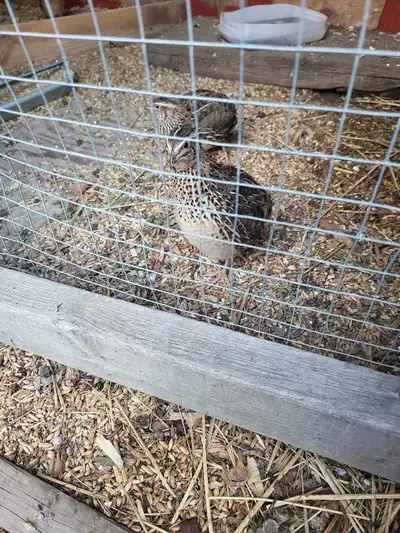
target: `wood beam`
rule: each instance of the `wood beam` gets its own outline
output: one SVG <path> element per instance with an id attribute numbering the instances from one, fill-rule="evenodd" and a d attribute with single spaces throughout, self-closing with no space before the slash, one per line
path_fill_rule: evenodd
<path id="1" fill-rule="evenodd" d="M 13 465 L 4 459 L 0 459 L 0 526 L 13 533 L 25 533 L 29 532 L 52 533 L 91 533 L 95 532 L 120 533 L 126 533 L 130 530 L 109 519 L 94 509 L 76 500 L 38 478 Z"/>
<path id="2" fill-rule="evenodd" d="M 96 12 L 101 35 L 109 37 L 128 37 L 132 38 L 139 37 L 138 20 L 136 8 L 132 7 Z M 144 26 L 148 31 L 148 35 L 152 35 L 155 26 L 181 22 L 186 19 L 185 0 L 171 0 L 153 3 L 142 6 L 142 13 Z M 36 37 L 23 37 L 31 59 L 35 63 L 44 63 L 58 58 L 62 55 L 56 38 Z M 6 68 L 6 74 L 16 66 L 28 66 L 26 56 L 17 36 L 12 36 L 0 36 L 0 59 L 2 66 Z M 92 36 L 96 35 L 92 17 L 89 13 L 56 18 L 58 32 L 63 35 L 72 35 Z M 62 43 L 67 57 L 72 57 L 99 50 L 98 41 L 62 38 Z M 26 32 L 47 34 L 55 34 L 51 19 L 38 20 L 19 24 L 19 32 Z M 13 25 L 0 26 L 0 31 L 16 31 Z"/>
<path id="3" fill-rule="evenodd" d="M 0 342 L 13 345 L 91 374 L 210 415 L 395 481 L 400 481 L 400 378 L 243 334 L 231 330 L 71 287 L 0 267 Z"/>

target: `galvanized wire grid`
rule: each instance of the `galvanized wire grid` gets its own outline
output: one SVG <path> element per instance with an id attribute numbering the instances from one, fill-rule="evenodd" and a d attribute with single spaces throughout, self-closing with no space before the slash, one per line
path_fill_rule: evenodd
<path id="1" fill-rule="evenodd" d="M 18 107 L 10 112 L 24 129 L 1 118 L 0 217 L 0 265 L 27 271 L 56 280 L 229 327 L 254 335 L 350 360 L 386 371 L 399 372 L 400 324 L 397 316 L 399 308 L 399 240 L 386 237 L 385 232 L 371 232 L 368 224 L 371 214 L 377 211 L 399 217 L 400 204 L 377 201 L 386 172 L 398 173 L 400 162 L 394 155 L 400 127 L 400 112 L 360 109 L 351 105 L 360 59 L 363 55 L 379 55 L 380 51 L 363 47 L 371 1 L 366 0 L 363 21 L 356 47 L 352 49 L 307 47 L 307 52 L 350 54 L 355 58 L 343 107 L 298 103 L 296 96 L 302 46 L 291 47 L 242 45 L 240 49 L 240 68 L 237 97 L 230 100 L 237 104 L 238 124 L 237 143 L 219 143 L 236 151 L 237 192 L 243 151 L 252 151 L 255 157 L 267 154 L 281 157 L 279 177 L 276 185 L 259 184 L 274 196 L 274 215 L 265 222 L 271 226 L 265 247 L 253 247 L 259 262 L 235 262 L 228 269 L 228 286 L 214 280 L 213 275 L 225 266 L 213 265 L 185 245 L 173 216 L 174 201 L 169 197 L 168 184 L 175 174 L 164 167 L 163 144 L 165 137 L 159 133 L 152 96 L 172 94 L 154 90 L 146 46 L 152 42 L 186 45 L 189 51 L 191 96 L 177 95 L 183 99 L 198 100 L 194 48 L 198 46 L 237 47 L 228 43 L 209 43 L 194 41 L 190 0 L 186 0 L 188 20 L 188 41 L 177 41 L 146 38 L 139 0 L 135 0 L 139 21 L 139 37 L 118 39 L 101 35 L 92 0 L 88 4 L 96 32 L 95 36 L 62 35 L 57 30 L 57 19 L 50 17 L 55 33 L 45 36 L 57 40 L 61 60 L 69 67 L 62 39 L 97 40 L 104 83 L 93 84 L 75 80 L 67 67 L 67 80 L 48 79 L 37 74 L 24 41 L 25 36 L 37 37 L 43 34 L 21 32 L 10 2 L 5 0 L 10 16 L 32 73 L 31 80 L 0 71 L 10 97 Z M 289 103 L 246 99 L 244 77 L 245 50 L 254 49 L 294 50 L 293 82 Z M 339 152 L 348 116 L 379 117 L 396 122 L 383 159 L 367 158 L 356 152 L 344 155 Z M 290 148 L 293 114 L 296 110 L 332 113 L 339 117 L 337 132 L 332 151 L 317 152 Z M 113 85 L 103 43 L 110 41 L 129 41 L 140 46 L 143 57 L 146 89 Z M 243 107 L 253 105 L 268 111 L 285 108 L 287 112 L 283 148 L 246 144 Z M 370 199 L 329 194 L 337 162 L 374 167 L 377 173 Z M 324 186 L 320 192 L 290 188 L 287 183 L 287 162 L 293 157 L 326 162 Z M 120 95 L 147 98 L 152 125 L 150 130 L 125 121 L 120 110 Z M 109 97 L 113 120 L 106 124 L 90 121 L 81 95 L 85 89 Z M 282 214 L 282 204 L 288 196 L 316 204 L 314 223 L 299 223 Z M 331 213 L 337 205 L 360 210 L 359 222 L 348 232 L 335 225 L 322 225 L 328 205 Z M 76 110 L 71 118 L 56 111 L 46 97 L 44 86 L 62 85 L 72 88 L 69 105 Z M 45 102 L 38 112 L 23 112 L 13 84 L 17 81 L 28 83 L 41 94 Z M 154 143 L 154 158 L 151 165 L 135 160 L 129 143 L 132 138 Z M 339 261 L 331 252 L 317 256 L 314 250 L 319 238 L 345 239 L 345 249 Z M 66 145 L 65 127 L 77 128 L 88 147 L 85 154 Z M 118 139 L 119 151 L 115 157 L 98 150 L 98 136 Z M 280 246 L 281 231 L 292 232 L 303 247 L 301 252 Z M 379 251 L 380 262 L 357 261 L 360 246 Z M 348 275 L 358 275 L 365 281 L 365 291 L 350 290 L 346 280 Z M 95 187 L 104 202 L 95 204 L 85 200 L 86 186 Z M 36 134 L 38 121 L 46 127 L 51 126 L 54 137 L 46 142 Z M 107 174 L 110 169 L 126 176 L 127 189 L 114 184 Z M 276 258 L 290 263 L 290 270 L 272 271 L 271 266 Z M 155 196 L 140 179 L 143 175 L 150 176 L 147 183 L 161 185 Z M 400 51 L 384 51 L 385 57 L 400 58 Z M 313 280 L 311 273 L 320 272 L 326 277 L 322 282 Z M 92 173 L 89 177 L 82 170 L 82 164 L 91 165 Z M 61 158 L 67 163 L 61 168 L 53 163 Z M 155 205 L 159 218 L 150 214 Z M 99 230 L 99 220 L 108 222 Z M 115 195 L 120 199 L 118 209 L 115 204 Z M 51 5 L 45 0 L 48 11 L 52 13 Z"/>

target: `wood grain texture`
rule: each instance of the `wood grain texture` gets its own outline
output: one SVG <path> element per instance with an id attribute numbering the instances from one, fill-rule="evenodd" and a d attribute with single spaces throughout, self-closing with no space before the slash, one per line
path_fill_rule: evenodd
<path id="1" fill-rule="evenodd" d="M 395 33 L 400 32 L 400 2 L 397 0 L 386 0 L 385 6 L 381 15 L 379 23 L 378 29 L 384 32 Z"/>
<path id="2" fill-rule="evenodd" d="M 169 1 L 170 0 L 141 0 L 140 2 L 141 6 L 157 3 Z M 120 6 L 123 7 L 131 7 L 132 5 L 132 0 L 120 0 Z"/>
<path id="3" fill-rule="evenodd" d="M 0 526 L 13 533 L 39 532 L 44 533 L 126 533 L 130 530 L 114 522 L 95 510 L 76 500 L 41 480 L 0 458 Z"/>
<path id="4" fill-rule="evenodd" d="M 344 26 L 349 26 L 351 25 L 358 26 L 362 23 L 365 6 L 365 0 L 352 0 L 350 3 L 349 0 L 307 0 L 307 8 L 321 12 L 328 16 L 328 20 L 330 24 L 336 24 Z M 368 21 L 368 29 L 372 30 L 378 27 L 381 14 L 385 5 L 386 0 L 371 0 L 371 4 L 370 13 Z M 286 3 L 297 5 L 301 5 L 301 0 L 285 0 Z M 280 0 L 272 0 L 272 3 L 284 3 Z"/>
<path id="5" fill-rule="evenodd" d="M 354 62 L 354 54 L 316 53 L 302 52 L 301 57 L 297 87 L 315 89 L 340 89 L 348 87 Z M 244 81 L 250 83 L 270 84 L 288 87 L 292 87 L 295 52 L 289 52 L 258 50 L 246 50 L 244 56 Z M 382 91 L 400 87 L 400 71 L 397 58 L 388 58 L 384 56 L 363 56 L 360 61 L 354 89 L 361 91 Z M 240 76 L 240 49 L 215 47 L 194 47 L 196 75 L 238 81 Z M 150 62 L 154 65 L 182 72 L 190 72 L 189 50 L 187 46 L 177 45 L 151 44 L 147 47 Z M 316 46 L 352 48 L 357 46 L 357 37 L 354 31 L 336 28 L 330 28 L 323 40 L 313 44 Z M 199 41 L 216 42 L 220 40 L 217 33 L 218 25 L 216 19 L 195 19 L 194 38 Z M 375 31 L 367 32 L 365 48 L 372 46 L 377 49 L 397 50 L 399 44 L 394 37 L 389 35 L 381 35 Z M 177 25 L 169 31 L 163 33 L 164 39 L 188 40 L 186 23 Z"/>
<path id="6" fill-rule="evenodd" d="M 135 7 L 129 7 L 113 10 L 101 11 L 96 13 L 101 35 L 109 37 L 129 37 L 133 38 L 139 36 L 137 12 Z M 142 7 L 143 24 L 151 36 L 154 25 L 176 23 L 186 20 L 185 0 L 170 0 L 146 5 Z M 60 50 L 56 39 L 43 37 L 23 37 L 33 63 L 34 62 L 44 63 L 60 57 Z M 81 14 L 57 18 L 57 25 L 59 33 L 63 35 L 96 35 L 92 17 L 90 13 Z M 2 64 L 7 73 L 16 66 L 28 65 L 25 54 L 16 36 L 11 36 L 10 40 L 0 44 L 0 56 L 6 58 Z M 98 41 L 73 40 L 63 37 L 62 42 L 67 58 L 99 50 Z M 50 19 L 21 23 L 18 29 L 22 32 L 48 33 L 53 34 L 54 30 Z M 0 26 L 0 31 L 14 31 L 14 27 L 10 25 Z M 1 50 L 7 46 L 7 50 Z"/>
<path id="7" fill-rule="evenodd" d="M 307 0 L 307 8 L 321 12 L 327 15 L 329 23 L 345 26 L 354 25 L 354 26 L 361 25 L 363 18 L 365 0 L 352 0 L 352 3 L 347 0 Z M 197 14 L 205 16 L 211 6 L 216 6 L 221 11 L 239 9 L 241 0 L 192 0 L 193 10 Z M 386 0 L 371 0 L 371 5 L 370 14 L 368 22 L 368 29 L 377 29 L 381 14 L 384 8 Z M 285 3 L 300 6 L 302 0 L 263 0 L 259 2 L 252 0 L 245 0 L 245 5 L 248 6 L 259 4 L 280 4 Z M 201 9 L 202 5 L 206 6 L 208 9 Z M 218 11 L 215 10 L 215 17 Z M 399 0 L 391 0 L 396 2 Z"/>
<path id="8" fill-rule="evenodd" d="M 215 326 L 59 284 L 22 273 L 0 268 L 0 342 L 16 346 L 86 372 L 210 415 L 387 478 L 400 482 L 400 382 L 399 378 L 225 329 Z"/>
<path id="9" fill-rule="evenodd" d="M 52 9 L 52 12 L 55 17 L 62 17 L 65 11 L 65 0 L 49 0 L 50 5 Z M 46 18 L 50 18 L 50 15 L 47 9 L 47 8 L 46 4 L 44 0 L 40 0 L 40 6 Z"/>

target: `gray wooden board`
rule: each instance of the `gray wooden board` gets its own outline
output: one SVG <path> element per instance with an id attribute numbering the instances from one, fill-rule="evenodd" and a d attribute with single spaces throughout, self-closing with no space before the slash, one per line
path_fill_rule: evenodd
<path id="1" fill-rule="evenodd" d="M 4 460 L 0 458 L 0 527 L 4 528 L 11 533 L 25 533 L 32 531 L 43 533 L 126 533 L 130 530 L 112 521 L 97 511 L 76 500 L 50 485 Z"/>
<path id="2" fill-rule="evenodd" d="M 141 158 L 140 164 L 151 166 L 154 161 L 154 151 L 141 145 L 137 137 L 105 129 L 96 128 L 95 121 L 105 127 L 118 127 L 118 121 L 112 113 L 107 113 L 101 117 L 95 116 L 94 110 L 89 118 L 86 109 L 86 118 L 91 125 L 89 134 L 82 126 L 61 121 L 57 122 L 57 131 L 54 121 L 44 120 L 41 116 L 25 118 L 23 124 L 15 125 L 11 135 L 16 139 L 27 142 L 1 143 L 0 148 L 7 157 L 0 158 L 0 236 L 20 242 L 24 229 L 38 229 L 48 224 L 48 217 L 58 220 L 65 220 L 65 213 L 59 200 L 50 194 L 60 195 L 63 187 L 69 188 L 72 183 L 67 177 L 81 177 L 96 184 L 96 180 L 90 175 L 89 168 L 94 170 L 104 166 L 105 162 L 93 160 L 94 149 L 97 156 L 111 161 L 124 159 L 124 145 L 131 151 L 140 151 Z M 144 113 L 139 104 L 132 104 L 129 117 L 119 117 L 125 127 L 134 120 L 137 128 L 150 130 L 152 126 L 150 113 Z M 55 118 L 78 121 L 82 119 L 78 106 L 73 102 L 67 107 L 59 108 L 52 111 Z M 66 178 L 57 178 L 50 173 L 54 168 Z M 16 243 L 8 240 L 7 245 L 10 252 L 17 247 Z M 39 149 L 35 144 L 49 148 Z M 83 167 L 87 168 L 85 174 L 81 171 Z M 69 151 L 68 157 L 63 150 Z M 80 202 L 78 197 L 72 200 Z M 58 185 L 54 187 L 57 179 Z M 26 205 L 30 207 L 28 212 Z"/>
<path id="3" fill-rule="evenodd" d="M 384 50 L 399 50 L 399 37 L 376 31 L 367 31 L 364 48 L 371 46 L 378 50 L 382 48 L 382 56 L 363 56 L 360 60 L 354 88 L 361 91 L 383 91 L 400 87 L 400 73 L 398 58 L 385 57 Z M 307 52 L 307 44 L 301 55 L 297 87 L 315 89 L 340 89 L 348 87 L 355 57 L 354 53 L 343 54 Z M 268 84 L 291 87 L 293 83 L 293 75 L 295 52 L 287 51 L 246 50 L 244 54 L 244 82 Z M 194 46 L 195 75 L 240 81 L 240 49 L 202 46 Z M 182 72 L 190 72 L 189 46 L 183 45 L 171 45 L 152 43 L 147 46 L 149 61 L 154 65 Z M 339 48 L 357 48 L 357 37 L 356 33 L 347 29 L 334 27 L 329 29 L 324 39 L 312 44 L 316 46 Z M 217 20 L 196 18 L 193 27 L 195 41 L 220 42 Z M 188 40 L 187 22 L 183 22 L 163 33 L 161 38 L 177 40 Z"/>
<path id="4" fill-rule="evenodd" d="M 93 151 L 88 138 L 82 127 L 62 122 L 56 125 L 65 146 L 57 145 L 58 138 L 52 121 L 43 120 L 39 117 L 35 118 L 28 117 L 21 126 L 16 126 L 12 132 L 13 137 L 33 144 L 7 143 L 3 148 L 6 157 L 0 159 L 0 192 L 3 196 L 0 200 L 0 235 L 18 241 L 25 228 L 37 229 L 48 221 L 47 216 L 57 219 L 65 218 L 61 204 L 57 199 L 47 194 L 47 184 L 55 179 L 47 172 L 41 172 L 41 168 L 48 170 L 55 168 L 60 172 L 73 176 L 77 165 L 92 166 L 95 170 L 96 164 L 88 158 L 72 155 L 68 157 L 62 153 L 51 150 L 54 145 L 61 150 L 65 147 L 66 150 L 92 155 Z M 97 154 L 101 157 L 113 158 L 117 156 L 118 134 L 106 139 L 98 135 L 92 135 Z M 61 118 L 74 119 L 74 106 L 55 110 L 54 115 Z M 15 248 L 15 243 L 8 241 L 9 250 Z M 35 143 L 50 148 L 42 150 L 37 147 Z M 28 212 L 25 204 L 31 207 Z M 68 181 L 64 179 L 65 184 L 70 185 Z M 107 117 L 111 123 L 112 117 Z M 98 132 L 92 129 L 92 134 Z"/>
<path id="5" fill-rule="evenodd" d="M 210 415 L 387 478 L 400 482 L 400 378 L 260 339 L 219 327 L 70 287 L 14 271 L 0 268 L 0 342 L 17 346 L 86 372 Z"/>

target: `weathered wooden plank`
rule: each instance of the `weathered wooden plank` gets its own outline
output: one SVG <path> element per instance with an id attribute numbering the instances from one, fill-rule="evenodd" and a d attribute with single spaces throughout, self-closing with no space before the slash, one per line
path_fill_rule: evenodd
<path id="1" fill-rule="evenodd" d="M 0 527 L 4 528 L 11 533 L 26 533 L 32 531 L 44 533 L 86 533 L 100 532 L 105 533 L 126 533 L 130 530 L 112 521 L 94 509 L 76 500 L 41 480 L 13 465 L 4 459 L 0 459 Z"/>
<path id="2" fill-rule="evenodd" d="M 139 37 L 137 12 L 135 7 L 128 7 L 114 10 L 102 11 L 96 13 L 101 35 L 109 37 Z M 151 36 L 153 26 L 160 24 L 168 24 L 180 22 L 186 19 L 185 0 L 171 0 L 153 3 L 142 6 L 143 23 Z M 25 37 L 24 41 L 33 62 L 44 62 L 60 57 L 60 50 L 56 39 L 43 37 Z M 96 35 L 91 13 L 83 13 L 83 14 L 61 17 L 56 20 L 59 33 L 63 35 L 73 34 L 78 35 Z M 20 44 L 17 36 L 0 36 L 0 60 L 6 68 L 6 73 L 15 66 L 27 65 L 27 61 L 24 51 Z M 62 42 L 67 57 L 72 57 L 100 49 L 97 41 L 75 40 L 63 38 Z M 55 33 L 50 19 L 36 21 L 21 23 L 19 27 L 20 32 Z M 10 25 L 0 26 L 0 31 L 14 31 L 14 27 Z"/>
<path id="3" fill-rule="evenodd" d="M 387 478 L 400 481 L 400 378 L 235 332 L 226 329 L 48 281 L 22 273 L 0 268 L 0 342 L 17 346 L 89 373 L 208 414 Z"/>
<path id="4" fill-rule="evenodd" d="M 365 0 L 352 0 L 352 3 L 347 0 L 307 0 L 307 8 L 316 10 L 321 12 L 328 16 L 328 20 L 330 24 L 349 26 L 351 25 L 358 26 L 362 24 L 365 7 Z M 377 29 L 381 14 L 385 5 L 386 0 L 371 0 L 368 22 L 368 29 Z M 285 3 L 297 5 L 301 5 L 301 0 L 285 0 Z M 280 0 L 272 0 L 272 3 L 281 3 Z"/>
<path id="5" fill-rule="evenodd" d="M 297 87 L 315 89 L 340 89 L 348 87 L 354 60 L 354 54 L 314 53 L 304 51 L 301 56 Z M 293 74 L 295 53 L 290 51 L 246 50 L 244 56 L 244 81 L 250 83 L 270 84 L 291 87 L 293 82 Z M 400 87 L 400 71 L 398 58 L 389 58 L 384 56 L 365 56 L 361 58 L 355 83 L 355 89 L 362 91 L 382 91 Z M 240 72 L 240 54 L 239 49 L 216 47 L 194 47 L 196 75 L 239 81 Z M 186 45 L 149 44 L 148 49 L 150 63 L 154 65 L 182 72 L 190 72 L 189 51 Z M 345 29 L 334 28 L 329 30 L 323 40 L 314 44 L 315 46 L 348 48 L 357 46 L 357 37 L 355 33 Z M 195 41 L 217 42 L 219 38 L 217 32 L 217 21 L 213 19 L 195 19 L 194 36 Z M 367 32 L 365 47 L 372 46 L 377 49 L 397 50 L 399 45 L 394 36 L 382 35 L 375 31 Z M 163 33 L 164 39 L 188 40 L 187 24 L 182 23 Z"/>
<path id="6" fill-rule="evenodd" d="M 358 26 L 362 23 L 365 6 L 365 0 L 353 0 L 350 2 L 347 0 L 307 0 L 306 5 L 308 9 L 314 9 L 327 15 L 329 24 L 348 26 Z M 218 11 L 226 11 L 228 7 L 240 8 L 240 0 L 193 0 L 193 11 L 200 15 L 203 15 L 202 5 L 206 5 L 209 11 L 213 6 L 215 9 L 214 17 Z M 381 15 L 385 6 L 386 0 L 371 0 L 371 4 L 368 22 L 368 29 L 377 29 Z M 293 4 L 301 7 L 302 0 L 285 0 L 285 4 Z M 283 3 L 282 0 L 264 0 L 262 4 L 276 4 Z M 252 2 L 251 0 L 244 3 L 248 6 L 261 2 Z"/>

